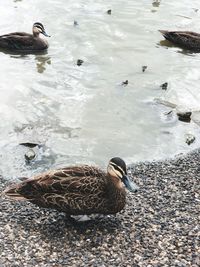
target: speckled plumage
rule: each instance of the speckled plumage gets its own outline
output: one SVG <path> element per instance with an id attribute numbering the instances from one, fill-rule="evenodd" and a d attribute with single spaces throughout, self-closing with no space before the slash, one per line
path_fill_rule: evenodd
<path id="1" fill-rule="evenodd" d="M 195 51 L 200 51 L 200 34 L 198 33 L 187 31 L 175 31 L 159 30 L 164 37 L 169 41 L 183 48 Z"/>
<path id="2" fill-rule="evenodd" d="M 64 212 L 69 215 L 97 214 L 115 214 L 124 208 L 126 201 L 126 192 L 122 181 L 119 177 L 120 172 L 123 173 L 122 178 L 126 175 L 126 167 L 125 163 L 120 167 L 112 162 L 108 167 L 108 173 L 107 173 L 96 167 L 86 165 L 69 167 L 47 172 L 25 180 L 17 185 L 13 185 L 4 192 L 10 198 L 18 200 L 27 200 L 41 207 L 52 208 Z M 116 171 L 117 175 L 112 171 Z"/>

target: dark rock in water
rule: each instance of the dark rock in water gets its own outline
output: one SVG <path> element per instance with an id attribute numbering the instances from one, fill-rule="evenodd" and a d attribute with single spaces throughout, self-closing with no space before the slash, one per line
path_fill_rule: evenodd
<path id="1" fill-rule="evenodd" d="M 148 66 L 142 66 L 142 72 L 146 72 L 144 71 L 146 70 Z"/>
<path id="2" fill-rule="evenodd" d="M 159 86 L 163 89 L 161 90 L 167 90 L 168 84 L 167 82 L 164 83 Z"/>
<path id="3" fill-rule="evenodd" d="M 75 19 L 74 21 L 74 26 L 78 26 L 79 25 L 77 21 Z"/>
<path id="4" fill-rule="evenodd" d="M 33 148 L 37 146 L 41 146 L 41 145 L 37 143 L 26 142 L 18 144 L 26 147 Z"/>
<path id="5" fill-rule="evenodd" d="M 80 66 L 84 63 L 84 61 L 80 59 L 77 60 L 77 65 Z"/>
<path id="6" fill-rule="evenodd" d="M 36 157 L 36 154 L 33 149 L 29 149 L 25 154 L 25 156 L 24 154 L 25 158 L 28 162 L 32 160 Z"/>
<path id="7" fill-rule="evenodd" d="M 107 14 L 111 15 L 112 10 L 110 8 L 108 11 L 107 9 Z"/>
<path id="8" fill-rule="evenodd" d="M 128 80 L 124 81 L 123 81 L 121 85 L 126 86 L 128 85 Z"/>
<path id="9" fill-rule="evenodd" d="M 187 133 L 185 142 L 189 145 L 191 145 L 195 140 L 196 139 L 195 136 L 192 135 L 192 134 L 188 134 Z"/>
<path id="10" fill-rule="evenodd" d="M 191 118 L 192 112 L 177 112 L 178 119 L 181 121 L 188 122 L 192 121 L 191 120 Z"/>

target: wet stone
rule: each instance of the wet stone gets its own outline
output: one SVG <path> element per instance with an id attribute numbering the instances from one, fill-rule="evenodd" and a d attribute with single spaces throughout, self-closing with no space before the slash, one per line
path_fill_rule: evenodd
<path id="1" fill-rule="evenodd" d="M 148 66 L 142 66 L 142 72 L 146 72 L 144 71 L 146 70 Z"/>
<path id="2" fill-rule="evenodd" d="M 164 83 L 160 85 L 160 86 L 162 90 L 167 90 L 168 84 L 167 82 Z"/>
<path id="3" fill-rule="evenodd" d="M 29 161 L 33 160 L 36 156 L 36 154 L 33 149 L 29 149 L 25 154 L 24 156 L 27 162 L 28 161 Z"/>
<path id="4" fill-rule="evenodd" d="M 85 62 L 81 59 L 78 59 L 77 61 L 77 65 L 80 66 Z"/>
<path id="5" fill-rule="evenodd" d="M 128 84 L 128 80 L 124 81 L 120 84 L 123 86 L 127 86 Z"/>
<path id="6" fill-rule="evenodd" d="M 194 143 L 195 139 L 196 139 L 194 135 L 190 134 L 188 134 L 187 133 L 185 142 L 189 145 L 192 145 L 190 144 Z"/>
<path id="7" fill-rule="evenodd" d="M 186 122 L 190 122 L 191 120 L 191 118 L 192 112 L 188 111 L 190 112 L 177 112 L 178 119 L 181 121 Z"/>

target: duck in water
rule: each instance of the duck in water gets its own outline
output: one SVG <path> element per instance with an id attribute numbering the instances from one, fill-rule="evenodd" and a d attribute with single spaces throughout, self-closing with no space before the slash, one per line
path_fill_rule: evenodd
<path id="1" fill-rule="evenodd" d="M 46 39 L 44 39 L 40 38 L 40 34 L 43 34 L 45 36 L 50 37 L 45 31 L 44 27 L 42 23 L 37 22 L 33 24 L 33 28 L 32 29 L 33 33 L 31 34 L 23 32 L 15 32 L 3 35 L 0 36 L 0 48 L 11 51 L 28 52 L 42 51 L 47 49 L 48 47 L 48 43 Z"/>

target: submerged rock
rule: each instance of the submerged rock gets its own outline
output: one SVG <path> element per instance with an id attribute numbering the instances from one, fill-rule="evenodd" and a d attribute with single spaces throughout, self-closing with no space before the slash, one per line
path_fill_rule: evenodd
<path id="1" fill-rule="evenodd" d="M 187 133 L 185 142 L 189 145 L 191 145 L 195 140 L 196 139 L 194 135 L 190 134 L 188 134 Z"/>
<path id="2" fill-rule="evenodd" d="M 144 71 L 146 70 L 148 66 L 142 66 L 142 72 L 146 72 Z"/>
<path id="3" fill-rule="evenodd" d="M 29 142 L 26 142 L 18 144 L 20 145 L 31 148 L 38 146 L 38 147 L 42 145 L 41 144 Z"/>
<path id="4" fill-rule="evenodd" d="M 164 83 L 159 86 L 163 89 L 161 90 L 167 90 L 168 84 L 167 82 Z"/>
<path id="5" fill-rule="evenodd" d="M 190 112 L 177 112 L 178 119 L 181 121 L 188 122 L 192 121 L 191 120 L 191 118 L 192 112 L 188 111 Z"/>
<path id="6" fill-rule="evenodd" d="M 107 14 L 111 15 L 112 11 L 110 8 L 108 11 L 107 9 Z"/>
<path id="7" fill-rule="evenodd" d="M 77 65 L 80 66 L 85 62 L 81 59 L 78 59 L 77 61 Z"/>
<path id="8" fill-rule="evenodd" d="M 29 149 L 25 154 L 24 156 L 25 158 L 28 162 L 32 160 L 36 157 L 36 154 L 34 150 L 33 149 Z"/>
<path id="9" fill-rule="evenodd" d="M 128 80 L 124 81 L 123 81 L 121 85 L 123 86 L 127 86 L 128 84 Z"/>
<path id="10" fill-rule="evenodd" d="M 74 24 L 72 25 L 77 26 L 79 25 L 77 21 L 75 20 L 74 19 Z"/>

